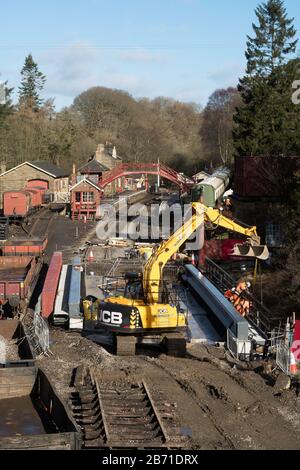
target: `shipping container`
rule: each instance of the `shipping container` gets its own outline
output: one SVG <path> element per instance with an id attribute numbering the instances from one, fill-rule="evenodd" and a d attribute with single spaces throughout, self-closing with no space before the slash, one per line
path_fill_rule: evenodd
<path id="1" fill-rule="evenodd" d="M 51 259 L 42 291 L 41 300 L 41 314 L 43 318 L 49 318 L 53 312 L 57 293 L 58 287 L 62 266 L 62 252 L 54 252 Z"/>

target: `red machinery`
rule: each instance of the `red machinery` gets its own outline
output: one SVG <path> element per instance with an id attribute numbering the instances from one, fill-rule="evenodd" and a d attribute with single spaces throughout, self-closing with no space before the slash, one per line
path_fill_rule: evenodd
<path id="1" fill-rule="evenodd" d="M 236 244 L 242 244 L 242 241 L 239 239 L 214 239 L 212 240 L 205 240 L 204 247 L 200 250 L 199 255 L 199 259 L 200 265 L 205 265 L 205 259 L 209 258 L 217 262 L 238 261 L 242 261 L 246 258 L 242 257 L 236 256 L 231 255 Z"/>

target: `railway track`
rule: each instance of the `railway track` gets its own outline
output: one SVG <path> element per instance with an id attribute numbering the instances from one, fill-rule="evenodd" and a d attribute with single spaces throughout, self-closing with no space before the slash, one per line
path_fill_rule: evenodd
<path id="1" fill-rule="evenodd" d="M 82 430 L 85 448 L 157 448 L 186 448 L 188 440 L 182 433 L 176 414 L 176 406 L 166 401 L 165 397 L 158 392 L 151 391 L 148 385 L 143 381 L 139 383 L 123 382 L 117 385 L 104 383 L 99 383 L 90 369 L 81 366 L 77 371 L 75 381 L 75 389 L 70 398 L 75 420 Z"/>
<path id="2" fill-rule="evenodd" d="M 47 237 L 52 222 L 54 217 L 54 213 L 50 212 L 48 208 L 44 208 L 35 215 L 33 219 L 33 223 L 28 232 L 29 237 Z"/>

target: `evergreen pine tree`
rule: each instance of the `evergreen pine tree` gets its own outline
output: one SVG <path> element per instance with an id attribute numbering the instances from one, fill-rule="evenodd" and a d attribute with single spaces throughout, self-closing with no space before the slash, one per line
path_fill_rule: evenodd
<path id="1" fill-rule="evenodd" d="M 235 118 L 236 127 L 234 131 L 234 140 L 237 153 L 243 155 L 285 154 L 294 153 L 300 148 L 300 144 L 296 136 L 290 130 L 288 126 L 294 127 L 290 120 L 292 116 L 297 117 L 294 112 L 299 115 L 300 109 L 295 110 L 291 101 L 292 89 L 292 82 L 297 78 L 297 61 L 290 61 L 290 55 L 296 51 L 297 42 L 295 38 L 296 32 L 293 25 L 293 19 L 289 19 L 282 0 L 268 0 L 267 4 L 263 2 L 255 11 L 258 21 L 258 25 L 252 24 L 255 34 L 254 38 L 248 37 L 246 55 L 247 63 L 246 74 L 240 81 L 238 88 L 242 97 L 242 106 L 238 108 Z"/>
<path id="2" fill-rule="evenodd" d="M 40 93 L 43 89 L 44 85 L 46 81 L 46 76 L 39 71 L 37 63 L 35 63 L 31 54 L 30 54 L 25 58 L 25 62 L 21 72 L 22 79 L 21 80 L 21 85 L 19 88 L 19 103 L 20 105 L 33 110 L 36 111 L 40 108 L 44 101 L 40 97 Z"/>
<path id="3" fill-rule="evenodd" d="M 13 88 L 8 88 L 7 86 L 7 82 L 5 82 L 4 85 L 5 97 L 5 101 L 4 103 L 0 103 L 0 129 L 3 127 L 6 119 L 12 112 L 13 111 L 13 107 L 11 98 L 11 94 L 13 90 Z"/>

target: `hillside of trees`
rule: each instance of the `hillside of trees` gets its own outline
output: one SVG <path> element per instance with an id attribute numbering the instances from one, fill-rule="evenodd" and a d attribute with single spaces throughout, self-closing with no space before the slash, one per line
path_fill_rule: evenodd
<path id="1" fill-rule="evenodd" d="M 109 141 L 114 144 L 125 161 L 157 161 L 157 158 L 173 167 L 188 174 L 193 174 L 202 169 L 231 163 L 233 158 L 232 132 L 233 115 L 240 96 L 236 88 L 215 90 L 205 109 L 194 103 L 182 103 L 171 98 L 159 97 L 152 100 L 146 98 L 136 99 L 124 91 L 96 86 L 85 91 L 75 98 L 72 106 L 56 111 L 54 105 L 55 100 L 42 101 L 41 94 L 47 78 L 39 69 L 30 53 L 26 58 L 21 73 L 18 102 L 12 103 L 12 89 L 6 84 L 6 104 L 0 105 L 0 163 L 10 167 L 27 160 L 47 160 L 66 168 L 70 168 L 73 162 L 80 163 L 85 161 L 95 150 L 98 143 Z"/>

